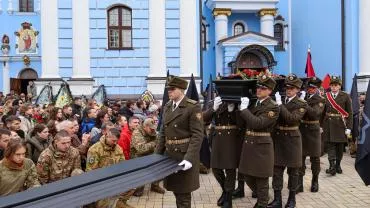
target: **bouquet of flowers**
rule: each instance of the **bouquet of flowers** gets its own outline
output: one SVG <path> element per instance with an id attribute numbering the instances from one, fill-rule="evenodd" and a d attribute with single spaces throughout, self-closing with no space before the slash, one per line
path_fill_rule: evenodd
<path id="1" fill-rule="evenodd" d="M 236 74 L 232 74 L 228 77 L 231 78 L 242 78 L 243 80 L 247 80 L 256 79 L 261 76 L 265 75 L 271 77 L 278 77 L 278 75 L 273 74 L 268 68 L 265 68 L 261 69 L 247 69 L 239 70 Z"/>

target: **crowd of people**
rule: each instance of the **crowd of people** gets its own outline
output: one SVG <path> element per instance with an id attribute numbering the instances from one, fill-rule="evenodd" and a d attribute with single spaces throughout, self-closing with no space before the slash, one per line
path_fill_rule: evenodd
<path id="1" fill-rule="evenodd" d="M 1 119 L 0 130 L 0 196 L 4 196 L 80 174 L 84 172 L 108 166 L 126 160 L 152 154 L 156 145 L 158 118 L 161 106 L 159 102 L 149 102 L 141 100 L 129 100 L 124 103 L 119 101 L 104 105 L 98 105 L 96 101 L 92 99 L 85 102 L 81 97 L 75 97 L 72 104 L 59 108 L 52 104 L 44 105 L 35 105 L 32 99 L 27 99 L 23 93 L 19 95 L 13 93 L 5 96 L 0 95 L 0 115 Z M 88 207 L 130 207 L 127 203 L 131 196 L 142 196 L 144 187 L 140 187 L 135 190 L 131 190 L 116 197 L 105 199 L 86 206 Z M 159 181 L 151 185 L 151 190 L 162 194 L 166 191 L 159 186 Z"/>
<path id="2" fill-rule="evenodd" d="M 178 77 L 170 77 L 167 86 L 170 101 L 162 109 L 159 101 L 149 103 L 142 100 L 122 102 L 118 101 L 110 104 L 98 105 L 95 99 L 84 101 L 79 97 L 75 97 L 72 104 L 59 108 L 53 105 L 36 105 L 22 94 L 0 95 L 0 114 L 1 118 L 0 131 L 0 196 L 4 196 L 76 175 L 131 159 L 155 153 L 164 154 L 178 161 L 183 170 L 164 178 L 164 187 L 175 194 L 177 207 L 184 208 L 191 207 L 191 192 L 199 188 L 200 150 L 205 131 L 210 139 L 211 158 L 210 167 L 223 192 L 216 204 L 225 208 L 232 208 L 232 198 L 244 197 L 244 184 L 248 184 L 257 200 L 254 208 L 282 208 L 283 173 L 286 168 L 289 176 L 288 186 L 289 194 L 285 207 L 292 208 L 296 205 L 295 195 L 304 191 L 303 183 L 306 167 L 306 156 L 310 157 L 312 176 L 310 192 L 319 192 L 320 158 L 324 152 L 322 147 L 325 146 L 330 166 L 325 172 L 332 176 L 342 173 L 341 164 L 344 147 L 350 137 L 353 126 L 352 103 L 349 95 L 340 90 L 342 84 L 339 77 L 331 76 L 330 92 L 320 92 L 321 80 L 315 77 L 309 79 L 307 89 L 301 91 L 303 82 L 295 74 L 289 74 L 284 81 L 285 91 L 284 97 L 278 92 L 272 97 L 276 84 L 274 79 L 265 75 L 258 78 L 256 89 L 256 98 L 242 97 L 239 102 L 225 100 L 221 97 L 217 97 L 208 103 L 202 112 L 199 103 L 186 97 L 184 93 L 188 84 L 186 80 Z M 143 196 L 144 187 L 139 187 L 119 195 L 98 201 L 85 207 L 131 207 L 126 203 L 132 196 Z M 156 181 L 151 184 L 150 190 L 162 194 L 166 192 Z M 272 177 L 272 187 L 274 191 L 274 199 L 269 203 L 269 177 Z M 362 93 L 359 97 L 361 111 L 366 97 Z M 162 111 L 162 127 L 158 129 L 159 112 Z M 235 181 L 239 184 L 235 190 Z"/>

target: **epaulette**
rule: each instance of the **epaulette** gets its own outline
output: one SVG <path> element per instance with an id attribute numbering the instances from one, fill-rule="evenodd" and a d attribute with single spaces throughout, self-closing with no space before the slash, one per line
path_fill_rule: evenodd
<path id="1" fill-rule="evenodd" d="M 191 99 L 187 99 L 187 102 L 195 105 L 196 104 L 199 102 Z"/>
<path id="2" fill-rule="evenodd" d="M 172 101 L 170 100 L 164 105 L 168 106 L 166 105 L 171 105 L 172 103 Z"/>
<path id="3" fill-rule="evenodd" d="M 303 103 L 307 103 L 307 101 L 303 99 L 299 98 L 298 97 L 298 101 L 302 102 Z"/>
<path id="4" fill-rule="evenodd" d="M 273 105 L 277 105 L 276 101 L 272 99 L 270 99 L 270 101 Z"/>

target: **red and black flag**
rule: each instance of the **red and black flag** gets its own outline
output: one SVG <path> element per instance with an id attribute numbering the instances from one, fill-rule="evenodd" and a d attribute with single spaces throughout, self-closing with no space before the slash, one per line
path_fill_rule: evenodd
<path id="1" fill-rule="evenodd" d="M 310 49 L 309 47 L 307 54 L 306 64 L 305 71 L 305 72 L 307 75 L 307 77 L 314 77 L 316 76 L 315 73 L 312 63 L 312 59 Z"/>

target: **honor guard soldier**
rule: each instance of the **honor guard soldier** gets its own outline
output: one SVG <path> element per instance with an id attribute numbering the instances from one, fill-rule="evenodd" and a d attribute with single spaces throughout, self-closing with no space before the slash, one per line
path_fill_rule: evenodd
<path id="1" fill-rule="evenodd" d="M 325 141 L 327 146 L 328 156 L 330 167 L 325 172 L 334 176 L 337 173 L 341 174 L 342 170 L 340 165 L 343 155 L 344 146 L 347 141 L 347 137 L 351 134 L 351 130 L 353 123 L 352 101 L 349 95 L 341 90 L 342 80 L 337 76 L 332 76 L 330 80 L 330 86 L 331 92 L 327 92 L 325 95 L 325 99 L 326 103 L 325 108 L 325 117 L 323 122 L 324 136 Z"/>
<path id="2" fill-rule="evenodd" d="M 203 118 L 206 123 L 211 123 L 213 119 L 214 127 L 214 134 L 212 139 L 211 158 L 211 165 L 212 171 L 217 181 L 220 185 L 222 189 L 222 196 L 217 200 L 217 205 L 226 208 L 232 207 L 232 192 L 235 187 L 236 173 L 236 169 L 239 163 L 242 141 L 240 133 L 240 121 L 239 112 L 235 106 L 235 103 L 222 101 L 221 97 L 216 97 L 214 100 L 213 105 L 207 110 L 203 112 Z"/>
<path id="3" fill-rule="evenodd" d="M 170 101 L 165 106 L 163 110 L 162 121 L 162 125 L 159 138 L 159 142 L 156 148 L 156 153 L 168 155 L 169 157 L 179 161 L 179 165 L 183 166 L 183 170 L 169 176 L 164 179 L 164 187 L 168 190 L 174 192 L 176 199 L 177 208 L 191 208 L 191 192 L 199 188 L 199 160 L 200 156 L 199 154 L 203 136 L 203 120 L 200 106 L 197 102 L 186 97 L 184 93 L 188 85 L 187 81 L 179 77 L 171 76 L 167 82 L 168 93 Z"/>
<path id="4" fill-rule="evenodd" d="M 297 193 L 303 192 L 303 177 L 305 174 L 305 168 L 306 170 L 305 161 L 307 156 L 310 156 L 312 175 L 311 188 L 311 192 L 317 192 L 319 188 L 318 179 L 320 168 L 321 144 L 321 139 L 320 122 L 324 108 L 325 99 L 320 96 L 319 89 L 321 85 L 321 81 L 318 77 L 313 77 L 308 79 L 307 96 L 305 91 L 301 91 L 301 99 L 305 99 L 308 105 L 306 109 L 307 111 L 302 120 L 300 126 L 300 131 L 302 135 L 302 166 L 299 171 L 298 185 L 297 189 Z"/>
<path id="5" fill-rule="evenodd" d="M 301 134 L 299 130 L 299 127 L 301 120 L 306 112 L 307 103 L 296 95 L 301 90 L 302 82 L 295 74 L 291 74 L 286 77 L 284 84 L 286 88 L 286 96 L 283 104 L 279 91 L 275 95 L 277 104 L 280 106 L 280 112 L 276 128 L 273 134 L 275 159 L 273 179 L 272 184 L 274 192 L 274 200 L 269 204 L 268 208 L 278 208 L 282 207 L 282 202 L 281 191 L 283 187 L 283 174 L 286 167 L 288 168 L 289 181 L 288 185 L 289 191 L 289 197 L 285 208 L 293 208 L 296 204 L 295 195 L 298 182 L 298 171 L 302 164 L 302 141 Z"/>
<path id="6" fill-rule="evenodd" d="M 269 184 L 268 185 L 269 179 L 273 174 L 274 162 L 274 149 L 271 135 L 279 115 L 279 108 L 276 102 L 271 99 L 270 95 L 275 87 L 276 83 L 274 79 L 265 75 L 264 75 L 257 81 L 257 90 L 256 94 L 257 98 L 256 102 L 249 106 L 249 98 L 245 97 L 241 98 L 241 103 L 240 107 L 241 113 L 241 118 L 243 119 L 246 130 L 244 134 L 245 141 L 244 139 L 239 167 L 239 171 L 243 176 L 247 184 L 257 195 L 257 202 L 253 208 L 265 208 L 268 204 L 269 198 L 268 194 Z"/>

